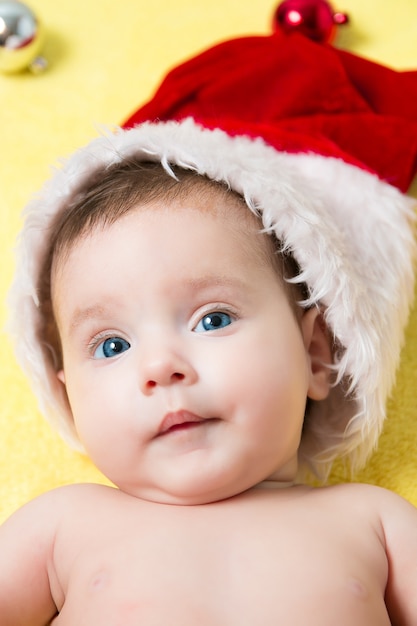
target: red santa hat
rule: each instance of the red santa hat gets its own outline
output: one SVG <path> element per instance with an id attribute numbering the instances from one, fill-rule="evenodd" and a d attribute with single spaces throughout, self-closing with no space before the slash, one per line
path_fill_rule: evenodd
<path id="1" fill-rule="evenodd" d="M 393 384 L 413 291 L 414 242 L 412 200 L 404 194 L 414 174 L 417 162 L 417 72 L 397 72 L 299 34 L 278 31 L 272 35 L 240 38 L 217 45 L 171 71 L 150 101 L 131 116 L 124 126 L 96 139 L 68 159 L 28 207 L 20 242 L 17 272 L 11 295 L 13 326 L 19 360 L 30 377 L 44 413 L 72 444 L 77 440 L 63 386 L 57 380 L 51 356 L 38 337 L 41 324 L 38 296 L 39 273 L 48 250 L 51 224 L 59 212 L 67 211 L 90 177 L 130 157 L 160 162 L 167 168 L 173 163 L 228 185 L 260 211 L 265 229 L 273 230 L 286 249 L 290 250 L 301 268 L 299 279 L 309 286 L 309 305 L 320 303 L 337 348 L 335 368 L 338 377 L 328 399 L 313 405 L 301 453 L 316 464 L 328 465 L 337 455 L 350 456 L 354 463 L 363 463 L 376 444 L 385 416 L 385 404 Z"/>

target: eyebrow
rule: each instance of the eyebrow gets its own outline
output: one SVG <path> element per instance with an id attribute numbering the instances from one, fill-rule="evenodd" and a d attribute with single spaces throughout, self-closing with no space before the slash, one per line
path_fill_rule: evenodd
<path id="1" fill-rule="evenodd" d="M 244 289 L 248 287 L 248 282 L 244 279 L 223 275 L 208 275 L 203 277 L 195 278 L 189 278 L 186 282 L 190 287 L 196 290 L 200 290 L 211 287 L 216 287 L 220 286 L 233 287 L 237 288 Z"/>
<path id="2" fill-rule="evenodd" d="M 84 323 L 92 319 L 101 318 L 108 316 L 108 309 L 102 305 L 98 304 L 83 308 L 77 308 L 71 318 L 69 328 L 70 334 L 78 327 Z"/>
<path id="3" fill-rule="evenodd" d="M 240 278 L 214 274 L 216 275 L 208 275 L 196 278 L 188 278 L 184 283 L 194 291 L 203 291 L 204 289 L 215 288 L 220 286 L 231 287 L 241 289 L 247 289 L 248 285 L 247 281 Z M 71 335 L 77 327 L 93 319 L 101 319 L 109 317 L 109 308 L 98 303 L 84 308 L 79 307 L 74 312 L 70 319 L 69 330 Z"/>

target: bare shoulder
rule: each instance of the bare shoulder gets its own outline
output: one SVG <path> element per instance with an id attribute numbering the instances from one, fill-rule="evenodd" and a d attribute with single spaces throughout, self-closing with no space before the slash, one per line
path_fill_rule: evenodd
<path id="1" fill-rule="evenodd" d="M 362 504 L 363 503 L 368 507 L 374 507 L 383 514 L 386 508 L 397 507 L 405 508 L 417 511 L 410 503 L 398 494 L 379 486 L 362 483 L 345 483 L 312 489 L 309 493 L 310 496 L 326 499 L 338 500 L 337 501 Z"/>
<path id="2" fill-rule="evenodd" d="M 306 493 L 307 498 L 319 500 L 321 508 L 338 510 L 341 514 L 347 514 L 350 518 L 359 515 L 362 519 L 366 518 L 382 534 L 384 542 L 391 533 L 395 533 L 400 524 L 409 524 L 417 529 L 417 509 L 409 502 L 398 494 L 381 487 L 362 483 L 346 483 L 313 489 Z"/>
<path id="3" fill-rule="evenodd" d="M 386 605 L 393 625 L 410 626 L 417 624 L 417 596 L 415 592 L 417 585 L 417 509 L 407 500 L 395 493 L 376 486 L 352 484 L 333 488 L 333 494 L 341 498 L 351 506 L 353 511 L 360 511 L 364 513 L 377 531 L 382 546 L 385 551 L 388 567 L 388 576 L 385 593 Z"/>
<path id="4" fill-rule="evenodd" d="M 400 514 L 402 512 L 412 516 L 417 515 L 417 510 L 408 500 L 396 493 L 385 488 L 373 485 L 358 483 L 352 483 L 350 484 L 345 484 L 332 487 L 336 492 L 340 492 L 341 497 L 345 497 L 359 502 L 365 501 L 368 507 L 375 507 L 381 516 L 383 521 L 394 516 L 396 511 Z"/>
<path id="5" fill-rule="evenodd" d="M 74 513 L 83 503 L 87 503 L 91 506 L 98 502 L 115 497 L 116 489 L 96 484 L 79 484 L 60 487 L 44 493 L 29 501 L 11 515 L 0 527 L 0 538 L 15 531 L 20 532 L 25 529 L 24 536 L 29 538 L 32 534 L 38 536 L 54 533 L 62 518 L 75 515 Z"/>
<path id="6" fill-rule="evenodd" d="M 15 512 L 0 527 L 0 612 L 2 625 L 30 623 L 35 625 L 49 623 L 57 611 L 57 598 L 63 596 L 56 572 L 54 559 L 56 544 L 56 540 L 64 521 L 69 527 L 72 520 L 76 519 L 78 503 L 92 498 L 93 494 L 101 493 L 101 489 L 93 485 L 87 486 L 64 487 L 46 493 L 30 501 Z"/>
<path id="7" fill-rule="evenodd" d="M 326 488 L 322 492 L 318 492 L 316 496 L 333 501 L 336 506 L 341 505 L 341 510 L 346 512 L 350 518 L 359 515 L 359 521 L 365 519 L 375 530 L 386 555 L 388 567 L 388 576 L 385 594 L 386 602 L 392 625 L 411 626 L 417 625 L 417 596 L 415 592 L 417 588 L 417 508 L 404 498 L 395 493 L 380 487 L 362 484 L 348 484 Z"/>
<path id="8" fill-rule="evenodd" d="M 68 501 L 78 500 L 92 496 L 97 497 L 109 491 L 116 491 L 116 489 L 99 484 L 87 483 L 81 483 L 77 484 L 72 484 L 58 487 L 45 492 L 37 496 L 22 506 L 20 510 L 30 509 L 33 511 L 58 504 L 62 504 Z"/>

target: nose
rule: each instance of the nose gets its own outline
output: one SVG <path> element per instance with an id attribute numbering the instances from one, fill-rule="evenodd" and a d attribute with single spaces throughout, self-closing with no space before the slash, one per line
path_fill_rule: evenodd
<path id="1" fill-rule="evenodd" d="M 160 347 L 149 348 L 148 354 L 142 354 L 140 368 L 140 385 L 142 392 L 146 395 L 153 393 L 157 387 L 167 387 L 178 384 L 187 385 L 193 384 L 197 379 L 197 373 L 190 361 L 178 351 L 166 347 L 162 348 Z"/>

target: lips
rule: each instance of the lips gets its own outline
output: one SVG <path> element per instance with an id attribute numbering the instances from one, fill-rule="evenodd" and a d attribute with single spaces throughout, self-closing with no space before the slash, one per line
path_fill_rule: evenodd
<path id="1" fill-rule="evenodd" d="M 206 420 L 202 417 L 187 411 L 182 410 L 176 412 L 168 413 L 164 418 L 157 432 L 157 436 L 161 436 L 177 430 L 184 429 L 188 427 L 192 427 Z"/>

